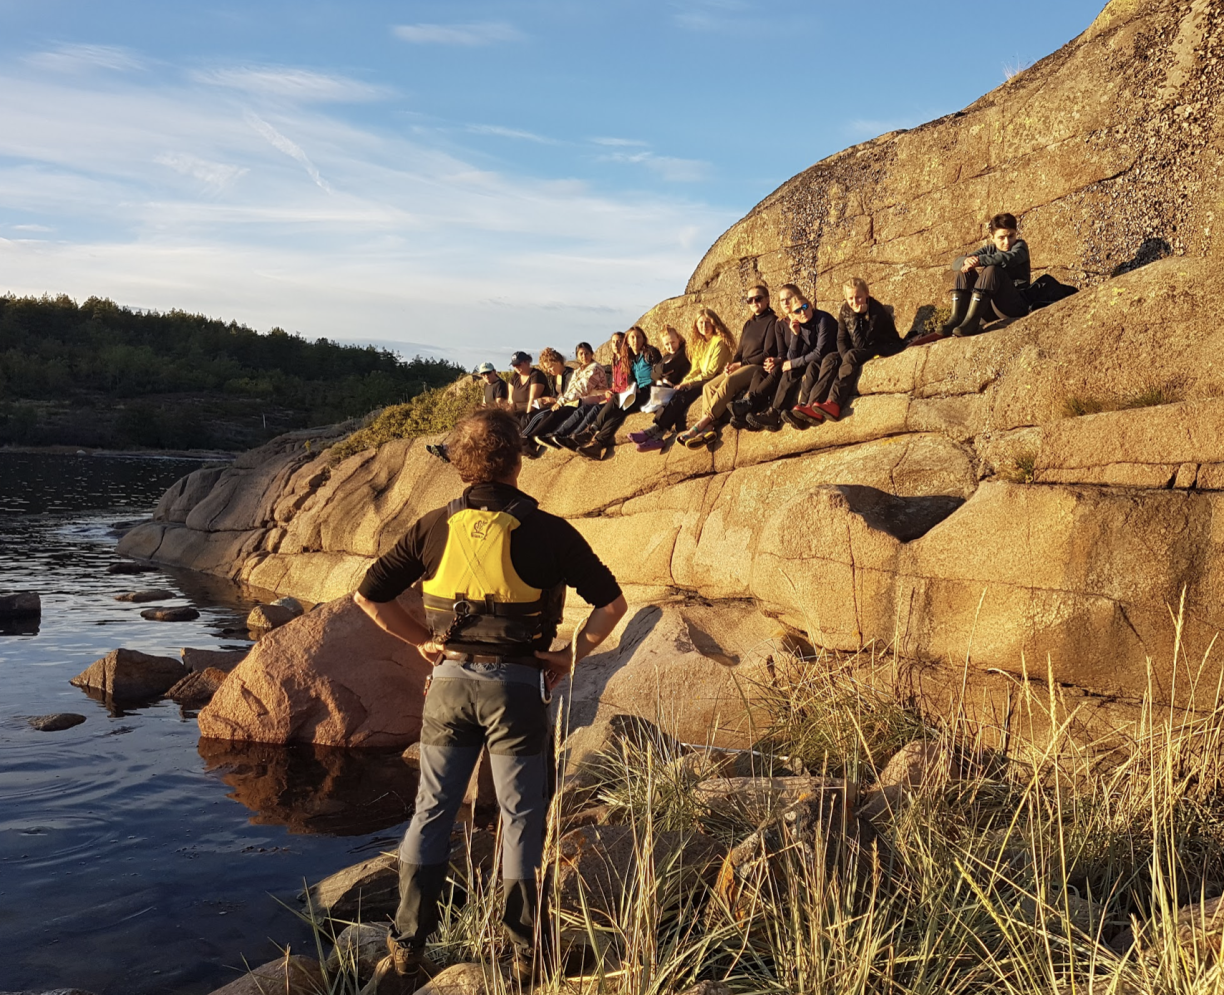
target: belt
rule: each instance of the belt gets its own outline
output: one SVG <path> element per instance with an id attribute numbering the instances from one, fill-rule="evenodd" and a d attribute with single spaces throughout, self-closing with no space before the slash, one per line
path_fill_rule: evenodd
<path id="1" fill-rule="evenodd" d="M 538 669 L 543 669 L 540 661 L 533 657 L 517 657 L 464 653 L 453 651 L 443 651 L 443 658 L 447 660 L 464 663 L 499 664 L 508 663 L 534 667 Z"/>

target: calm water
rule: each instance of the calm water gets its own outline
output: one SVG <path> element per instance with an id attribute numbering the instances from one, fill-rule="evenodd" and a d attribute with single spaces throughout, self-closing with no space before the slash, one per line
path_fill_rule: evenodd
<path id="1" fill-rule="evenodd" d="M 394 845 L 408 817 L 416 783 L 398 757 L 361 752 L 257 747 L 201 750 L 193 715 L 166 701 L 114 715 L 67 682 L 95 659 L 120 646 L 177 657 L 180 647 L 218 648 L 247 646 L 242 621 L 253 600 L 227 584 L 179 570 L 127 576 L 105 573 L 116 557 L 114 523 L 148 516 L 165 487 L 200 464 L 176 459 L 0 453 L 0 592 L 37 590 L 44 610 L 38 628 L 0 633 L 0 991 L 80 987 L 104 995 L 175 992 L 206 993 L 234 978 L 244 959 L 253 965 L 278 955 L 274 942 L 310 954 L 309 932 L 279 901 L 294 907 L 303 878 L 313 880 Z M 169 588 L 181 596 L 164 604 L 192 604 L 202 612 L 197 623 L 159 623 L 140 619 L 141 605 L 113 601 L 123 590 Z M 55 734 L 34 731 L 24 717 L 59 711 L 84 713 L 86 723 Z"/>

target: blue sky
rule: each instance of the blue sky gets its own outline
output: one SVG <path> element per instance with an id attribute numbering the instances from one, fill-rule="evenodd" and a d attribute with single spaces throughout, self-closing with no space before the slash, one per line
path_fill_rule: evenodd
<path id="1" fill-rule="evenodd" d="M 789 0 L 506 0 L 496 3 L 277 2 L 0 0 L 0 292 L 105 296 L 134 307 L 196 311 L 248 324 L 453 358 L 470 366 L 488 357 L 503 366 L 512 350 L 604 339 L 662 299 L 676 294 L 717 236 L 790 176 L 848 145 L 960 109 L 1088 27 L 1104 0 L 1030 0 L 1025 5 L 879 2 L 847 5 Z"/>

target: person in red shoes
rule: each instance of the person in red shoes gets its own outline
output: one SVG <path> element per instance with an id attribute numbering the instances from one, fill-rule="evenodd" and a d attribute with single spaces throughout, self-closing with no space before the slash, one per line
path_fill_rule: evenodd
<path id="1" fill-rule="evenodd" d="M 897 354 L 905 347 L 897 331 L 891 313 L 870 294 L 868 284 L 858 276 L 848 280 L 843 287 L 845 300 L 838 317 L 837 352 L 826 356 L 821 365 L 820 375 L 809 395 L 808 403 L 792 409 L 793 416 L 812 423 L 839 419 L 845 406 L 855 391 L 859 374 L 864 363 L 877 356 Z"/>

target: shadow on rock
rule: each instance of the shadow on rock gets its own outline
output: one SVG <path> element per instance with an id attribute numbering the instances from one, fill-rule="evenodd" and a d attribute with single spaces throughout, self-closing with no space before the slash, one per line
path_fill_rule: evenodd
<path id="1" fill-rule="evenodd" d="M 402 761 L 399 751 L 357 750 L 309 745 L 283 746 L 268 744 L 201 739 L 197 748 L 209 771 L 219 773 L 222 781 L 233 789 L 228 796 L 255 812 L 251 822 L 257 825 L 285 825 L 294 833 L 346 836 L 370 834 L 405 822 L 412 814 L 418 779 L 417 772 Z"/>

